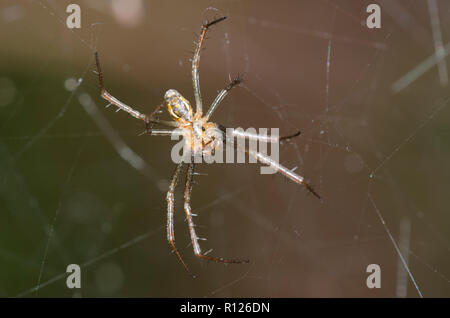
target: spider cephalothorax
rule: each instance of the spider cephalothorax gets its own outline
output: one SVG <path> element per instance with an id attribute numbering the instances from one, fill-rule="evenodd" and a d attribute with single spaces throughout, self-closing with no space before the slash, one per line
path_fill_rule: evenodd
<path id="1" fill-rule="evenodd" d="M 182 96 L 179 92 L 173 89 L 169 89 L 165 94 L 164 98 L 164 102 L 171 117 L 177 122 L 180 132 L 184 139 L 185 143 L 185 149 L 189 150 L 192 156 L 196 156 L 207 157 L 211 155 L 220 147 L 222 147 L 222 140 L 223 142 L 222 131 L 213 122 L 209 122 L 207 116 L 202 116 L 202 112 L 193 113 L 191 106 L 188 100 Z"/>
<path id="2" fill-rule="evenodd" d="M 186 147 L 191 150 L 191 157 L 188 165 L 184 195 L 185 202 L 184 208 L 195 255 L 200 258 L 223 263 L 247 263 L 248 260 L 227 259 L 220 257 L 214 257 L 202 253 L 194 225 L 190 202 L 194 172 L 194 159 L 198 156 L 203 157 L 211 155 L 221 146 L 225 128 L 210 121 L 211 117 L 218 106 L 232 88 L 240 84 L 241 80 L 239 76 L 222 89 L 210 106 L 207 112 L 203 115 L 198 71 L 202 46 L 208 30 L 211 26 L 227 18 L 222 17 L 203 24 L 192 61 L 192 75 L 196 108 L 195 114 L 188 100 L 181 95 L 177 90 L 171 89 L 166 92 L 164 98 L 164 104 L 167 108 L 169 114 L 173 120 L 169 121 L 160 120 L 155 117 L 163 105 L 158 106 L 150 115 L 143 114 L 115 98 L 104 89 L 103 78 L 97 53 L 95 53 L 97 69 L 102 97 L 112 104 L 136 118 L 145 122 L 146 126 L 146 132 L 152 135 L 167 136 L 183 135 Z M 185 268 L 189 272 L 188 268 L 175 245 L 175 241 L 173 225 L 174 207 L 174 193 L 179 177 L 184 166 L 182 161 L 175 169 L 167 194 L 167 238 L 173 250 Z M 248 149 L 243 149 L 260 163 L 270 166 L 277 171 L 296 183 L 304 185 L 311 193 L 320 199 L 319 196 L 303 177 L 286 168 L 263 153 Z M 240 137 L 265 141 L 268 137 L 246 133 L 239 133 Z M 299 132 L 292 135 L 278 138 L 279 141 L 292 138 L 301 134 Z M 169 127 L 165 129 L 153 129 L 153 124 Z M 224 142 L 234 142 L 226 136 Z"/>

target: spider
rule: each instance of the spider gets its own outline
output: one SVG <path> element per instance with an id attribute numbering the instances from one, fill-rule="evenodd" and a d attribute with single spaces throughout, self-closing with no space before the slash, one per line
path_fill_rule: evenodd
<path id="1" fill-rule="evenodd" d="M 194 154 L 209 155 L 218 145 L 205 131 L 211 129 L 224 132 L 224 127 L 210 121 L 211 117 L 216 109 L 232 88 L 237 86 L 243 81 L 239 76 L 230 82 L 225 88 L 221 90 L 204 116 L 199 79 L 199 71 L 200 53 L 208 30 L 214 25 L 226 19 L 225 15 L 212 21 L 203 23 L 192 61 L 192 77 L 196 109 L 195 114 L 189 102 L 177 91 L 171 88 L 165 93 L 163 103 L 157 107 L 150 115 L 144 114 L 125 104 L 117 99 L 104 89 L 103 78 L 97 51 L 95 57 L 101 95 L 109 103 L 107 107 L 112 104 L 118 107 L 117 111 L 122 110 L 145 123 L 145 133 L 155 136 L 171 136 L 181 131 L 190 137 L 184 139 L 192 153 L 191 162 L 178 164 L 173 174 L 166 197 L 167 205 L 167 239 L 172 249 L 187 272 L 191 273 L 175 244 L 174 227 L 174 191 L 185 164 L 187 164 L 186 180 L 184 194 L 184 209 L 194 252 L 198 258 L 221 263 L 248 263 L 250 260 L 240 259 L 231 259 L 210 256 L 202 252 L 195 229 L 190 203 L 195 165 L 194 160 Z M 270 166 L 294 182 L 303 185 L 315 196 L 320 199 L 320 197 L 304 178 L 265 155 L 259 152 L 245 149 L 247 153 L 261 163 Z M 173 121 L 159 120 L 156 116 L 164 105 Z M 239 133 L 242 138 L 267 140 L 267 136 Z M 292 135 L 278 138 L 278 142 L 298 136 L 300 132 Z M 152 129 L 154 124 L 167 127 L 165 129 Z"/>

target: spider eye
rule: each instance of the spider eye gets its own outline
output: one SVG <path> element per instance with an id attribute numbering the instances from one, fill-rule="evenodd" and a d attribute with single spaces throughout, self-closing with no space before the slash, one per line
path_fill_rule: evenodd
<path id="1" fill-rule="evenodd" d="M 164 98 L 170 115 L 176 120 L 182 118 L 188 121 L 192 121 L 192 112 L 190 104 L 182 95 L 175 90 L 172 89 L 167 91 Z"/>

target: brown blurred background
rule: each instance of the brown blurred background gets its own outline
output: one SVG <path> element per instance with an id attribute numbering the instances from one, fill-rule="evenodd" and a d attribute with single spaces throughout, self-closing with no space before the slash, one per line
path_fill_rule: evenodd
<path id="1" fill-rule="evenodd" d="M 440 39 L 445 46 L 450 36 L 450 5 L 449 1 L 404 0 L 378 1 L 382 8 L 382 29 L 371 30 L 365 26 L 367 0 L 324 1 L 77 1 L 81 8 L 81 29 L 68 30 L 65 23 L 69 1 L 1 1 L 0 13 L 0 296 L 55 297 L 414 297 L 450 297 L 449 155 L 450 149 L 448 86 L 445 80 L 446 60 L 433 58 Z M 204 105 L 208 105 L 231 77 L 244 73 L 245 85 L 232 91 L 215 114 L 214 120 L 229 127 L 279 127 L 282 135 L 301 130 L 302 136 L 281 146 L 281 163 L 307 177 L 323 197 L 323 203 L 280 175 L 261 175 L 256 164 L 201 165 L 193 192 L 192 205 L 199 235 L 208 239 L 201 242 L 204 252 L 213 249 L 211 255 L 251 259 L 250 265 L 225 265 L 196 260 L 191 246 L 182 208 L 182 180 L 177 193 L 175 236 L 180 251 L 197 278 L 190 278 L 170 249 L 165 234 L 166 214 L 165 191 L 174 167 L 170 155 L 172 141 L 162 137 L 138 136 L 145 127 L 123 112 L 116 113 L 100 98 L 92 53 L 98 49 L 108 92 L 143 112 L 151 112 L 169 88 L 175 88 L 193 102 L 190 59 L 202 21 L 223 15 L 229 17 L 210 31 L 201 60 L 200 77 Z M 82 265 L 82 288 L 76 291 L 65 287 L 65 266 L 73 263 Z M 381 265 L 381 289 L 368 289 L 366 283 L 368 264 Z M 402 77 L 412 81 L 404 87 L 394 86 Z M 417 67 L 431 56 L 430 69 Z M 406 263 L 417 287 L 405 270 Z"/>

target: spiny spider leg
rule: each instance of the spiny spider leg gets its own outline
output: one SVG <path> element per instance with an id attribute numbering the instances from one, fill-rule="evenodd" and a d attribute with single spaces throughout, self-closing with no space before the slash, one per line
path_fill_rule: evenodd
<path id="1" fill-rule="evenodd" d="M 209 108 L 205 117 L 209 120 L 214 112 L 217 108 L 218 106 L 232 88 L 235 87 L 241 83 L 242 83 L 242 78 L 238 75 L 235 79 L 230 82 L 225 88 L 221 90 Z"/>
<path id="2" fill-rule="evenodd" d="M 185 189 L 184 196 L 184 208 L 191 238 L 192 243 L 195 255 L 199 258 L 204 259 L 211 261 L 223 263 L 248 263 L 250 260 L 227 259 L 220 257 L 214 257 L 202 254 L 197 235 L 196 236 L 195 226 L 193 222 L 190 201 L 191 199 L 192 185 L 194 170 L 194 163 L 190 163 L 187 172 Z"/>
<path id="3" fill-rule="evenodd" d="M 252 150 L 245 146 L 240 148 L 254 158 L 259 162 L 270 166 L 278 172 L 298 184 L 304 185 L 310 192 L 320 200 L 322 199 L 317 192 L 313 188 L 303 177 L 295 173 L 291 170 L 285 167 L 265 154 Z M 234 142 L 234 138 L 231 138 L 227 136 L 225 137 L 226 142 L 232 145 L 236 150 L 239 146 Z M 299 133 L 295 133 L 297 134 L 291 136 L 281 137 L 285 139 L 287 138 L 291 138 L 299 135 Z M 222 126 L 221 129 L 223 131 Z"/>
<path id="4" fill-rule="evenodd" d="M 246 138 L 249 140 L 255 140 L 264 142 L 271 143 L 281 142 L 285 140 L 289 140 L 293 138 L 298 137 L 301 133 L 301 131 L 299 131 L 294 134 L 279 137 L 264 135 L 256 133 L 252 133 L 250 132 L 237 129 L 233 129 L 232 132 L 233 136 Z M 227 130 L 228 129 L 223 126 L 218 124 L 220 130 L 221 130 L 225 135 Z"/>
<path id="5" fill-rule="evenodd" d="M 194 93 L 196 104 L 196 112 L 202 112 L 202 101 L 200 88 L 199 77 L 199 72 L 200 54 L 202 47 L 204 41 L 208 30 L 211 26 L 222 21 L 226 19 L 225 15 L 224 17 L 219 18 L 207 23 L 203 24 L 198 41 L 196 45 L 194 56 L 192 60 L 192 76 Z"/>
<path id="6" fill-rule="evenodd" d="M 272 136 L 264 135 L 256 133 L 253 133 L 237 129 L 233 129 L 232 132 L 233 136 L 239 137 L 242 138 L 246 138 L 249 140 L 254 140 L 269 143 L 275 143 L 279 142 L 280 138 Z"/>
<path id="7" fill-rule="evenodd" d="M 167 238 L 173 250 L 184 267 L 187 272 L 192 275 L 189 269 L 184 261 L 175 245 L 175 240 L 173 224 L 174 212 L 174 193 L 181 171 L 183 167 L 183 163 L 181 161 L 177 166 L 173 175 L 166 198 L 168 206 L 167 211 Z"/>
<path id="8" fill-rule="evenodd" d="M 157 120 L 153 118 L 154 116 L 161 107 L 160 104 L 151 115 L 143 114 L 122 102 L 120 101 L 109 93 L 108 93 L 104 87 L 103 80 L 103 75 L 99 61 L 98 52 L 95 52 L 95 57 L 98 77 L 100 86 L 101 96 L 111 104 L 107 105 L 113 104 L 122 110 L 128 113 L 135 118 L 139 119 L 144 121 L 146 125 L 146 129 L 149 130 L 151 123 L 164 125 L 171 127 L 177 127 L 176 123 L 169 121 L 163 121 Z"/>
<path id="9" fill-rule="evenodd" d="M 295 173 L 291 170 L 287 168 L 275 161 L 271 158 L 259 152 L 249 150 L 248 153 L 256 158 L 260 163 L 269 165 L 277 171 L 296 183 L 304 185 L 310 192 L 320 200 L 321 198 L 311 185 L 307 183 L 305 179 L 301 176 Z"/>

